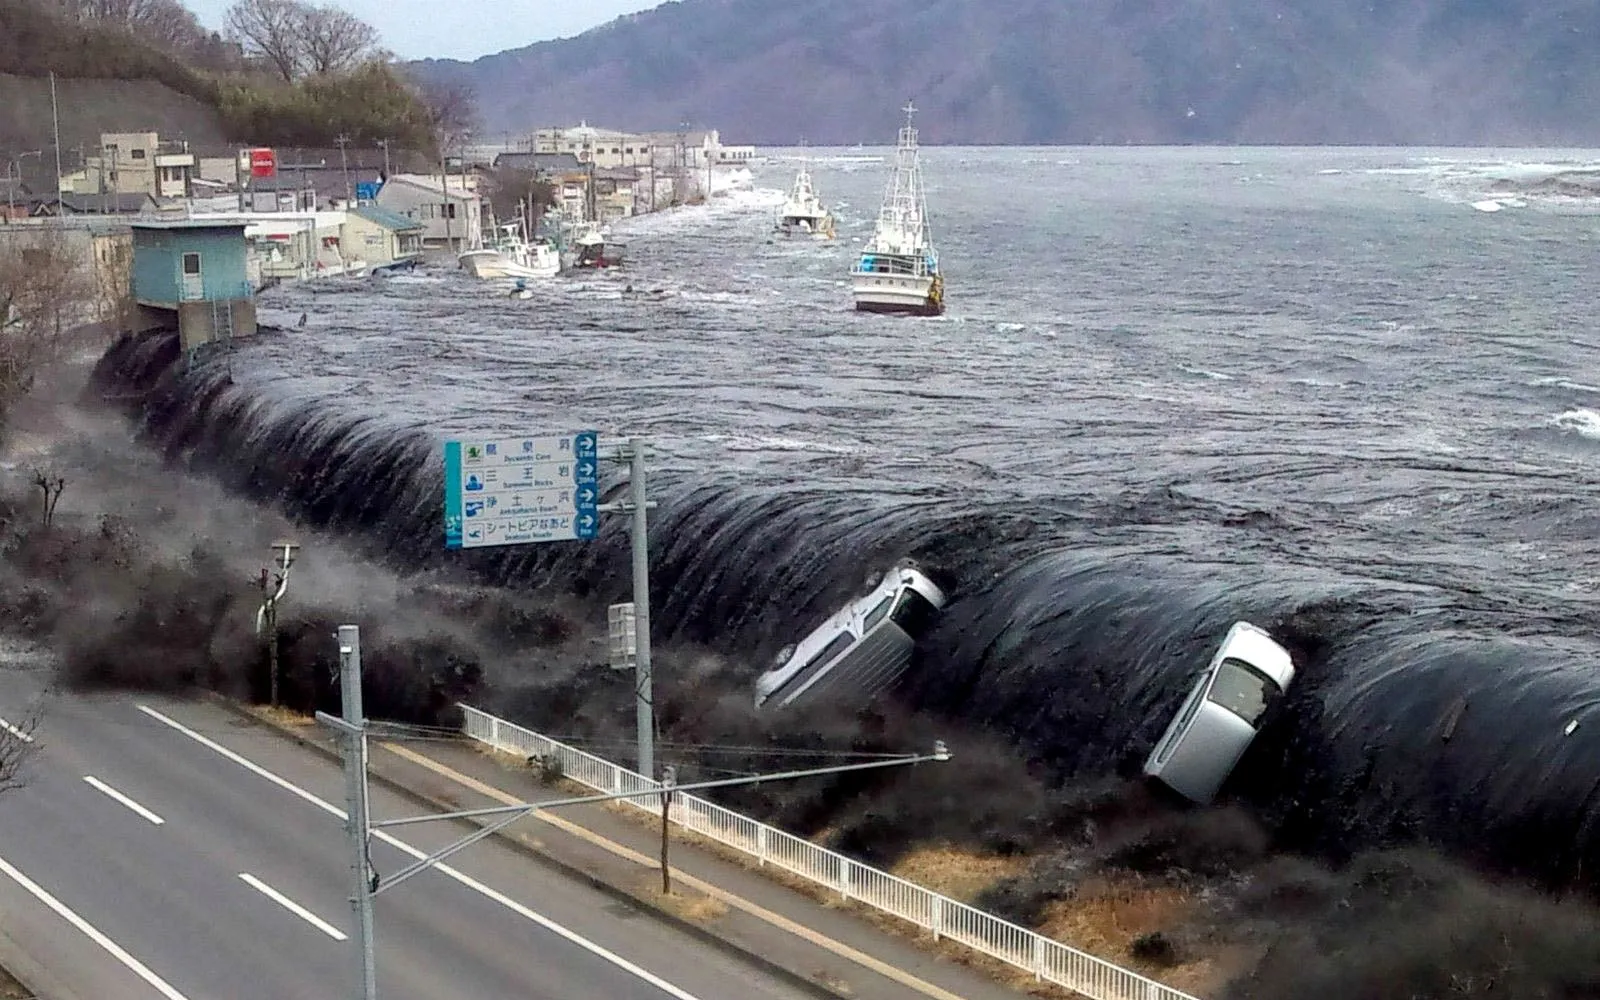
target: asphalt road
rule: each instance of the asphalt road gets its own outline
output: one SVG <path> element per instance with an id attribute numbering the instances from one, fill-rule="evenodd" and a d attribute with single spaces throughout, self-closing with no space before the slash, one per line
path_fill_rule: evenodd
<path id="1" fill-rule="evenodd" d="M 0 797 L 0 941 L 49 974 L 49 1000 L 254 1000 L 329 1000 L 350 995 L 356 979 L 343 818 L 343 780 L 336 765 L 210 705 L 134 696 L 55 698 L 44 717 L 23 786 Z M 376 899 L 378 984 L 384 1000 L 539 998 L 637 1000 L 798 1000 L 809 995 L 490 840 L 452 856 L 444 869 L 424 872 Z M 371 858 L 378 872 L 390 874 L 460 835 L 454 826 L 431 824 L 376 834 Z M 31 677 L 0 673 L 0 718 L 13 719 L 30 696 Z M 417 808 L 375 785 L 370 794 L 375 820 L 415 815 Z"/>

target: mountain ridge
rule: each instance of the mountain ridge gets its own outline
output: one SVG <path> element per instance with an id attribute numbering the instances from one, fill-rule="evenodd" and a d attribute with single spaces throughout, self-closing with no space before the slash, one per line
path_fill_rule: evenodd
<path id="1" fill-rule="evenodd" d="M 1001 7 L 978 0 L 811 1 L 801 6 L 762 0 L 676 0 L 575 36 L 497 53 L 474 61 L 426 60 L 410 64 L 422 78 L 473 86 L 489 132 L 514 132 L 580 120 L 615 128 L 719 127 L 727 141 L 788 145 L 802 138 L 819 145 L 891 142 L 906 98 L 916 99 L 925 142 L 947 144 L 1199 143 L 1254 144 L 1560 145 L 1600 141 L 1600 6 L 1583 0 L 1397 0 L 1381 5 L 1358 0 L 1185 0 L 1158 6 L 1127 0 L 1015 0 Z"/>

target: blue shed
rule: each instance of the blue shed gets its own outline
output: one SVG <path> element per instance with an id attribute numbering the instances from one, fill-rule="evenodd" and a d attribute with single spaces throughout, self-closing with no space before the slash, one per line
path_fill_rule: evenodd
<path id="1" fill-rule="evenodd" d="M 132 290 L 142 329 L 177 327 L 185 350 L 256 333 L 256 314 L 253 290 L 247 274 L 248 250 L 244 222 L 188 218 L 167 220 L 138 220 L 131 223 L 133 242 Z"/>

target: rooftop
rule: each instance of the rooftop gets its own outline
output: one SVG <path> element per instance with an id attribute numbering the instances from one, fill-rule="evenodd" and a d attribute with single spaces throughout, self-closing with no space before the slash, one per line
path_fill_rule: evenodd
<path id="1" fill-rule="evenodd" d="M 175 230 L 237 229 L 242 233 L 246 225 L 244 221 L 225 219 L 199 218 L 179 218 L 169 219 L 141 217 L 129 220 L 128 224 L 134 229 Z"/>
<path id="2" fill-rule="evenodd" d="M 396 232 L 420 231 L 426 228 L 423 224 L 407 217 L 372 204 L 362 204 L 350 210 L 352 214 Z"/>

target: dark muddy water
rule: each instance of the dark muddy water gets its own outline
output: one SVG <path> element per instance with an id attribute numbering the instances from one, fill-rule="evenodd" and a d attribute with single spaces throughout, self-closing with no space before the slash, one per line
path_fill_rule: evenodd
<path id="1" fill-rule="evenodd" d="M 524 302 L 454 272 L 273 290 L 263 315 L 290 328 L 237 352 L 230 386 L 213 365 L 150 414 L 153 432 L 246 489 L 278 498 L 306 518 L 363 531 L 414 564 L 442 557 L 439 438 L 455 434 L 580 428 L 650 437 L 661 466 L 653 544 L 658 642 L 701 644 L 759 667 L 888 560 L 912 554 L 947 578 L 957 598 L 900 699 L 1001 729 L 1063 781 L 1134 772 L 1217 638 L 1240 615 L 1272 628 L 1297 651 L 1301 674 L 1286 708 L 1228 785 L 1295 846 L 1343 847 L 1425 837 L 1557 880 L 1576 878 L 1600 847 L 1600 683 L 1593 630 L 1600 565 L 1600 388 L 1593 309 L 1600 292 L 1600 204 L 1547 179 L 1595 163 L 1600 154 L 1461 150 L 932 150 L 924 157 L 934 227 L 948 278 L 949 315 L 935 321 L 859 316 L 848 310 L 847 266 L 875 211 L 885 168 L 872 155 L 824 155 L 813 165 L 820 192 L 841 218 L 837 243 L 776 243 L 767 232 L 793 161 L 759 167 L 753 187 L 705 207 L 623 223 L 633 261 L 621 274 L 553 281 Z M 580 584 L 607 600 L 625 588 L 625 536 L 612 524 L 597 543 L 486 553 L 469 560 L 503 583 Z M 153 349 L 124 346 L 115 356 L 129 378 L 151 378 L 162 360 Z"/>

